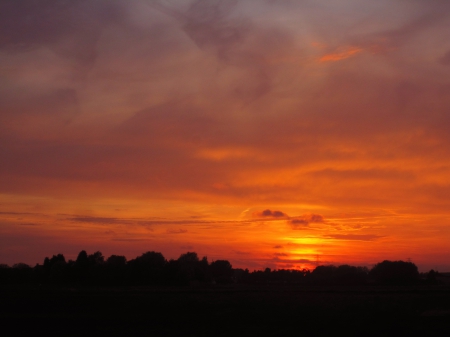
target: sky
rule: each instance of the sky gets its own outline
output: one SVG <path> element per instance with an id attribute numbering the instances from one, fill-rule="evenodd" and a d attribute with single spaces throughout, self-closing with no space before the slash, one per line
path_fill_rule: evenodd
<path id="1" fill-rule="evenodd" d="M 228 259 L 234 267 L 254 269 L 309 268 L 322 264 L 371 266 L 384 260 L 412 261 L 422 270 L 450 271 L 450 28 L 450 1 L 444 0 L 100 0 L 3 0 L 0 4 L 0 263 L 42 263 L 45 257 L 60 253 L 73 260 L 81 250 L 126 256 L 129 260 L 147 251 L 159 251 L 170 260 L 190 250 L 210 260 Z"/>

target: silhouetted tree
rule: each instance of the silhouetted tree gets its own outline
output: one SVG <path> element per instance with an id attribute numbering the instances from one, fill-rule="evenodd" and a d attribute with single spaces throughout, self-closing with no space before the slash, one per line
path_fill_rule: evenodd
<path id="1" fill-rule="evenodd" d="M 109 285 L 122 285 L 126 284 L 127 276 L 127 260 L 125 256 L 112 255 L 106 260 L 104 274 L 105 283 Z"/>
<path id="2" fill-rule="evenodd" d="M 128 262 L 129 276 L 133 283 L 138 284 L 162 284 L 164 277 L 164 269 L 167 262 L 163 255 L 157 252 L 151 251 L 143 254 L 135 259 Z"/>
<path id="3" fill-rule="evenodd" d="M 437 278 L 438 273 L 432 269 L 427 273 L 426 278 L 426 282 L 429 284 L 436 284 L 438 283 Z"/>
<path id="4" fill-rule="evenodd" d="M 89 259 L 86 251 L 82 250 L 78 255 L 74 265 L 73 268 L 73 278 L 75 282 L 79 283 L 84 284 L 88 283 L 89 279 Z"/>
<path id="5" fill-rule="evenodd" d="M 96 265 L 100 265 L 104 263 L 104 258 L 103 254 L 99 251 L 96 252 L 88 256 L 88 260 L 90 265 L 92 266 Z"/>
<path id="6" fill-rule="evenodd" d="M 217 260 L 209 264 L 206 256 L 200 260 L 196 252 L 188 252 L 180 255 L 179 259 L 167 261 L 161 253 L 152 251 L 147 252 L 127 262 L 126 256 L 111 255 L 106 261 L 101 251 L 97 251 L 89 255 L 83 250 L 78 255 L 76 261 L 66 261 L 64 255 L 59 254 L 44 258 L 43 265 L 37 265 L 33 268 L 23 263 L 16 264 L 11 267 L 0 263 L 0 284 L 19 284 L 28 282 L 57 284 L 136 285 L 185 285 L 216 282 L 221 283 L 241 282 L 252 284 L 274 284 L 282 285 L 286 284 L 359 285 L 365 284 L 368 280 L 377 284 L 412 284 L 420 281 L 425 284 L 437 284 L 437 272 L 431 270 L 427 273 L 419 274 L 416 265 L 410 262 L 398 261 L 384 261 L 374 266 L 370 271 L 365 267 L 356 267 L 348 265 L 334 266 L 319 266 L 311 272 L 305 269 L 301 270 L 280 269 L 275 271 L 268 268 L 251 272 L 246 269 L 233 269 L 231 263 L 227 260 Z"/>
<path id="7" fill-rule="evenodd" d="M 6 264 L 0 264 L 0 284 L 6 284 L 10 283 L 10 279 L 9 281 L 10 275 L 10 267 Z"/>
<path id="8" fill-rule="evenodd" d="M 238 283 L 248 283 L 249 279 L 249 270 L 247 269 L 243 270 L 245 269 L 236 268 L 238 269 L 233 269 L 233 273 L 235 281 Z"/>
<path id="9" fill-rule="evenodd" d="M 193 282 L 195 278 L 196 270 L 199 263 L 199 259 L 197 253 L 193 252 L 188 252 L 184 254 L 181 254 L 177 261 L 178 272 L 177 275 L 178 282 L 181 284 L 187 285 Z"/>
<path id="10" fill-rule="evenodd" d="M 123 267 L 126 265 L 127 261 L 126 257 L 124 256 L 112 255 L 107 259 L 106 264 L 109 266 Z"/>
<path id="11" fill-rule="evenodd" d="M 417 266 L 413 262 L 395 261 L 390 261 L 386 260 L 382 262 L 377 264 L 371 269 L 369 273 L 369 277 L 376 283 L 381 284 L 393 284 L 397 285 L 412 284 L 417 282 L 419 278 L 419 274 Z"/>
<path id="12" fill-rule="evenodd" d="M 92 254 L 88 255 L 88 283 L 93 284 L 97 284 L 99 285 L 105 282 L 104 278 L 105 278 L 104 268 L 105 266 L 104 258 L 103 254 L 99 251 L 97 251 Z"/>
<path id="13" fill-rule="evenodd" d="M 358 267 L 347 265 L 341 265 L 334 271 L 335 275 L 334 279 L 335 279 L 336 284 L 343 285 L 361 285 L 367 283 L 368 269 L 364 267 Z"/>
<path id="14" fill-rule="evenodd" d="M 52 255 L 52 258 L 45 257 L 43 267 L 44 278 L 44 282 L 48 282 L 58 284 L 65 283 L 69 281 L 70 277 L 69 272 L 65 258 L 63 254 Z"/>
<path id="15" fill-rule="evenodd" d="M 311 280 L 313 284 L 331 284 L 335 283 L 336 274 L 335 274 L 337 267 L 333 265 L 328 265 L 326 266 L 322 265 L 317 267 L 311 272 L 310 279 Z"/>
<path id="16" fill-rule="evenodd" d="M 210 280 L 208 269 L 209 265 L 206 257 L 203 257 L 202 260 L 199 259 L 197 253 L 193 252 L 188 252 L 182 255 L 176 260 L 171 260 L 168 265 L 167 272 L 167 278 L 171 284 L 183 285 L 187 285 L 195 283 L 204 282 L 209 282 Z"/>
<path id="17" fill-rule="evenodd" d="M 10 277 L 10 282 L 14 284 L 20 284 L 29 283 L 32 281 L 32 277 L 33 269 L 28 265 L 24 263 L 18 263 L 13 265 L 11 269 L 8 269 L 11 274 Z"/>
<path id="18" fill-rule="evenodd" d="M 85 266 L 87 267 L 89 263 L 89 261 L 87 253 L 85 250 L 82 250 L 78 255 L 76 260 L 76 264 L 80 266 Z"/>
<path id="19" fill-rule="evenodd" d="M 210 272 L 213 279 L 218 283 L 224 284 L 233 282 L 233 271 L 232 266 L 230 262 L 226 260 L 215 260 L 217 261 L 213 261 L 210 265 Z"/>

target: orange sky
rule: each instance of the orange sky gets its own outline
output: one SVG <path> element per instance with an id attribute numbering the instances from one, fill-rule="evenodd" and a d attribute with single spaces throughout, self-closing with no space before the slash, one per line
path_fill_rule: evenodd
<path id="1" fill-rule="evenodd" d="M 313 268 L 317 264 L 348 264 L 370 266 L 385 259 L 414 261 L 423 272 L 432 268 L 450 271 L 450 2 L 439 0 L 422 1 L 222 0 L 159 0 L 43 2 L 4 0 L 0 6 L 0 263 L 42 263 L 45 256 L 61 253 L 73 260 L 81 249 L 133 257 L 154 249 L 170 259 L 191 250 L 211 260 L 228 258 L 235 268 Z"/>

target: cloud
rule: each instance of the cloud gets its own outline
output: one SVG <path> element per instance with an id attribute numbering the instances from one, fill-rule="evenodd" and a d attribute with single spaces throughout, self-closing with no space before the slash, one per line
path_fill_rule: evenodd
<path id="1" fill-rule="evenodd" d="M 324 237 L 340 240 L 349 241 L 374 241 L 384 237 L 385 236 L 379 235 L 374 235 L 366 234 L 368 235 L 360 234 L 362 235 L 354 234 L 331 234 L 333 235 L 328 235 Z"/>
<path id="2" fill-rule="evenodd" d="M 188 232 L 187 230 L 183 229 L 168 229 L 166 232 L 166 233 L 171 234 L 183 234 Z"/>
<path id="3" fill-rule="evenodd" d="M 363 51 L 363 49 L 356 47 L 349 47 L 342 50 L 338 50 L 334 52 L 324 55 L 320 57 L 319 62 L 334 62 L 349 58 Z"/>
<path id="4" fill-rule="evenodd" d="M 0 5 L 0 29 L 1 33 L 0 42 L 0 51 L 5 51 L 11 53 L 29 52 L 43 47 L 48 48 L 60 56 L 74 62 L 73 76 L 84 77 L 87 71 L 91 69 L 95 62 L 97 57 L 96 47 L 104 26 L 123 20 L 125 12 L 124 8 L 119 1 L 96 2 L 86 1 L 42 1 L 24 0 L 19 2 L 12 0 L 3 0 Z"/>
<path id="5" fill-rule="evenodd" d="M 42 213 L 38 213 L 24 212 L 12 212 L 4 211 L 0 211 L 0 215 L 43 215 Z"/>
<path id="6" fill-rule="evenodd" d="M 322 215 L 318 214 L 310 213 L 311 214 L 306 214 L 302 216 L 309 221 L 311 223 L 320 223 L 324 222 L 324 217 Z"/>
<path id="7" fill-rule="evenodd" d="M 439 60 L 439 61 L 442 65 L 449 66 L 450 64 L 450 51 L 449 51 L 443 55 Z"/>
<path id="8" fill-rule="evenodd" d="M 266 210 L 255 212 L 253 213 L 253 217 L 260 218 L 268 218 L 279 219 L 288 218 L 288 215 L 278 210 L 275 210 L 273 211 L 269 209 L 266 209 Z"/>
<path id="9" fill-rule="evenodd" d="M 322 215 L 318 214 L 311 213 L 309 214 L 305 214 L 300 217 L 295 217 L 291 218 L 288 222 L 292 229 L 297 230 L 305 229 L 305 228 L 309 226 L 310 223 L 322 223 L 324 222 L 324 218 Z"/>
<path id="10" fill-rule="evenodd" d="M 138 218 L 126 218 L 104 217 L 80 216 L 75 216 L 77 217 L 73 217 L 66 219 L 74 222 L 94 224 L 109 225 L 142 225 L 146 226 L 157 225 L 162 224 L 168 220 L 149 220 Z"/>
<path id="11" fill-rule="evenodd" d="M 309 224 L 309 223 L 306 219 L 300 218 L 294 218 L 289 220 L 289 223 L 292 229 L 299 230 L 297 229 L 302 229 L 308 226 Z"/>
<path id="12" fill-rule="evenodd" d="M 294 41 L 289 31 L 278 28 L 265 28 L 255 25 L 249 17 L 242 14 L 237 16 L 241 2 L 233 0 L 214 0 L 208 1 L 196 0 L 185 10 L 172 6 L 165 5 L 161 1 L 149 3 L 150 6 L 178 21 L 186 35 L 204 52 L 213 54 L 225 68 L 221 67 L 217 70 L 224 75 L 224 81 L 230 81 L 230 75 L 238 71 L 238 75 L 232 80 L 232 89 L 230 93 L 235 97 L 246 102 L 250 102 L 267 94 L 273 89 L 276 76 L 273 67 L 270 67 L 270 60 L 275 59 L 285 50 L 292 47 Z"/>
<path id="13" fill-rule="evenodd" d="M 418 37 L 422 33 L 440 24 L 446 18 L 449 7 L 447 3 L 442 6 L 438 5 L 432 6 L 427 6 L 421 9 L 418 13 L 410 12 L 406 17 L 406 22 L 398 24 L 398 20 L 394 21 L 395 27 L 387 28 L 382 28 L 374 32 L 359 34 L 355 34 L 349 35 L 347 41 L 358 49 L 366 50 L 374 54 L 392 52 L 398 50 Z M 385 27 L 389 27 L 388 23 Z"/>
<path id="14" fill-rule="evenodd" d="M 299 260 L 294 260 L 295 262 L 300 263 L 309 263 L 312 261 L 308 259 L 297 259 Z"/>
<path id="15" fill-rule="evenodd" d="M 238 255 L 250 255 L 253 253 L 248 251 L 235 250 L 233 252 Z"/>
<path id="16" fill-rule="evenodd" d="M 72 222 L 92 224 L 109 225 L 119 225 L 142 226 L 160 226 L 183 225 L 194 225 L 202 226 L 202 230 L 209 229 L 216 229 L 221 225 L 247 225 L 250 220 L 208 220 L 201 217 L 190 217 L 186 219 L 175 219 L 155 217 L 145 218 L 129 218 L 107 217 L 81 216 L 74 216 L 65 219 Z M 169 229 L 166 233 L 175 234 L 185 233 L 188 231 L 184 229 Z M 256 219 L 252 221 L 258 221 Z"/>
<path id="17" fill-rule="evenodd" d="M 110 217 L 91 217 L 87 216 L 89 217 L 73 217 L 68 219 L 75 222 L 89 223 L 108 224 L 121 224 L 126 223 L 130 221 L 129 219 L 125 219 Z"/>

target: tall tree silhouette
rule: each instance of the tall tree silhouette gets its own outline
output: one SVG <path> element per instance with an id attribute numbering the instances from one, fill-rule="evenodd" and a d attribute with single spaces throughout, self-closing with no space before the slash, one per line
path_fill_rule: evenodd
<path id="1" fill-rule="evenodd" d="M 147 284 L 162 284 L 164 277 L 164 269 L 167 263 L 166 259 L 164 257 L 161 253 L 151 251 L 143 254 L 135 259 L 128 262 L 128 267 L 130 275 L 131 280 L 136 284 L 144 285 Z"/>
<path id="2" fill-rule="evenodd" d="M 373 267 L 369 273 L 369 277 L 375 282 L 379 284 L 395 284 L 399 285 L 404 284 L 411 284 L 417 282 L 419 279 L 419 274 L 417 266 L 413 262 L 395 261 L 390 261 L 386 260 L 382 262 L 377 264 Z"/>
<path id="3" fill-rule="evenodd" d="M 226 260 L 215 260 L 217 261 L 213 261 L 210 265 L 210 269 L 211 275 L 214 281 L 218 283 L 231 283 L 233 280 L 233 271 L 232 266 L 230 262 Z"/>

